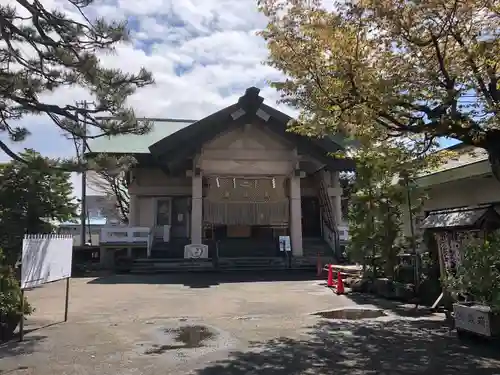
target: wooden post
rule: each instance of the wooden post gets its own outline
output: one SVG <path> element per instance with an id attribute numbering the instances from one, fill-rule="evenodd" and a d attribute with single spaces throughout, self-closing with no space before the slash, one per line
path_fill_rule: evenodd
<path id="1" fill-rule="evenodd" d="M 434 309 L 443 301 L 445 305 L 448 300 L 448 294 L 445 287 L 444 287 L 442 279 L 443 280 L 446 276 L 446 271 L 443 259 L 442 249 L 440 245 L 441 241 L 435 238 L 437 245 L 438 254 L 438 258 L 440 270 L 440 280 L 442 292 L 438 298 L 434 303 L 432 307 Z M 435 236 L 435 232 L 431 235 Z"/>
<path id="2" fill-rule="evenodd" d="M 64 322 L 67 322 L 68 318 L 69 300 L 69 292 L 70 282 L 70 278 L 66 278 L 66 284 L 65 303 L 65 307 L 64 318 Z"/>
<path id="3" fill-rule="evenodd" d="M 21 316 L 21 318 L 19 326 L 20 327 L 19 336 L 19 341 L 23 341 L 24 337 L 24 320 L 25 300 L 24 289 L 21 289 L 21 297 L 20 306 L 21 312 L 20 310 Z"/>

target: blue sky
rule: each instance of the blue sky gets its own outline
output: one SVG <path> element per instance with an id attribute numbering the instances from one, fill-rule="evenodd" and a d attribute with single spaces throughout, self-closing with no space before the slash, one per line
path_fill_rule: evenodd
<path id="1" fill-rule="evenodd" d="M 118 46 L 116 53 L 102 56 L 102 62 L 108 66 L 136 73 L 142 66 L 153 72 L 157 84 L 140 90 L 129 101 L 139 116 L 199 119 L 225 106 L 234 103 L 247 87 L 258 86 L 267 103 L 294 115 L 290 109 L 275 105 L 279 95 L 267 86 L 266 82 L 280 77 L 280 73 L 262 63 L 268 53 L 264 41 L 254 34 L 265 26 L 267 20 L 256 10 L 256 0 L 97 0 L 89 12 L 90 18 L 98 16 L 110 19 L 127 19 L 132 32 L 131 44 Z M 27 125 L 32 134 L 25 142 L 11 146 L 16 152 L 26 147 L 34 148 L 43 154 L 53 157 L 74 156 L 74 148 L 44 116 L 24 118 L 21 122 Z M 59 90 L 43 98 L 50 103 L 65 104 L 87 99 L 92 100 L 85 91 L 79 88 L 69 88 Z M 48 8 L 63 10 L 75 18 L 79 17 L 70 6 L 68 0 L 42 0 Z M 82 191 L 76 182 L 75 192 L 78 197 Z M 9 160 L 6 155 L 0 154 L 0 162 Z"/>
<path id="2" fill-rule="evenodd" d="M 264 27 L 267 20 L 257 12 L 256 0 L 96 0 L 94 5 L 88 12 L 91 18 L 98 16 L 110 19 L 127 19 L 132 32 L 130 45 L 119 45 L 115 54 L 102 56 L 102 62 L 108 66 L 119 68 L 125 71 L 136 72 L 143 66 L 154 73 L 156 84 L 140 90 L 129 100 L 139 116 L 199 119 L 225 106 L 234 103 L 247 87 L 258 86 L 262 89 L 261 94 L 269 104 L 274 105 L 279 96 L 266 85 L 266 81 L 278 78 L 280 74 L 273 69 L 262 64 L 267 54 L 265 42 L 254 34 Z M 17 152 L 29 146 L 51 157 L 74 155 L 74 148 L 44 116 L 23 118 L 22 123 L 27 125 L 32 134 L 24 143 L 11 145 Z M 59 104 L 65 104 L 92 98 L 80 88 L 60 89 L 42 100 Z M 48 8 L 62 10 L 74 17 L 79 17 L 66 0 L 42 0 Z M 7 161 L 8 157 L 0 152 L 0 162 Z M 75 187 L 76 196 L 81 194 L 78 182 Z M 279 107 L 289 113 L 294 114 L 288 109 Z"/>

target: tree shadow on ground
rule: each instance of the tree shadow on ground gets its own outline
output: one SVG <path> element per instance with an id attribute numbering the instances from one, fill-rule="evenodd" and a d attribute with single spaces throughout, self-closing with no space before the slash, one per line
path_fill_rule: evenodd
<path id="1" fill-rule="evenodd" d="M 433 315 L 435 313 L 427 306 L 416 305 L 411 303 L 385 299 L 381 297 L 370 294 L 360 293 L 349 293 L 345 296 L 352 301 L 359 305 L 364 305 L 369 304 L 381 309 L 389 311 L 393 314 L 400 317 L 424 317 Z"/>
<path id="2" fill-rule="evenodd" d="M 105 277 L 100 277 L 89 281 L 88 284 L 180 284 L 192 288 L 208 288 L 222 284 L 231 283 L 254 282 L 304 281 L 317 279 L 313 272 L 301 271 L 241 271 L 239 272 L 181 273 L 142 275 L 133 275 L 129 274 L 119 275 L 113 275 Z"/>
<path id="3" fill-rule="evenodd" d="M 323 321 L 311 329 L 309 337 L 299 340 L 281 338 L 254 345 L 246 352 L 233 352 L 228 359 L 196 371 L 196 375 L 272 375 L 333 374 L 337 375 L 366 374 L 394 374 L 415 375 L 419 374 L 456 375 L 480 374 L 491 375 L 500 373 L 500 349 L 495 347 L 460 342 L 440 321 L 422 320 L 373 321 L 350 322 L 342 321 Z"/>
<path id="4" fill-rule="evenodd" d="M 39 335 L 26 335 L 23 340 L 24 341 L 19 341 L 19 338 L 17 337 L 11 340 L 0 344 L 0 362 L 4 358 L 12 357 L 29 354 L 33 353 L 36 349 L 39 343 L 47 338 L 47 336 Z"/>

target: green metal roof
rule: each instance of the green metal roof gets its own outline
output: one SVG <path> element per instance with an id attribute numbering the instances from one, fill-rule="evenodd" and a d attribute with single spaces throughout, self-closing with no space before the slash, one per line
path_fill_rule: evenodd
<path id="1" fill-rule="evenodd" d="M 188 126 L 194 122 L 189 120 L 162 120 L 160 121 L 151 121 L 153 124 L 152 130 L 148 134 L 142 135 L 136 135 L 132 134 L 120 135 L 109 137 L 102 137 L 89 141 L 89 153 L 143 154 L 149 154 L 150 152 L 148 148 L 149 146 L 170 135 Z"/>

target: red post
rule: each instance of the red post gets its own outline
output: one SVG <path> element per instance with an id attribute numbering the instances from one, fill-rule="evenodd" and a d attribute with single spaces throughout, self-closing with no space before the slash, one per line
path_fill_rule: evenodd
<path id="1" fill-rule="evenodd" d="M 328 266 L 328 273 L 327 286 L 330 287 L 334 287 L 333 274 L 332 266 L 330 263 Z"/>
<path id="2" fill-rule="evenodd" d="M 344 294 L 345 292 L 342 276 L 341 272 L 339 270 L 338 275 L 338 279 L 337 283 L 336 294 L 339 295 Z"/>

